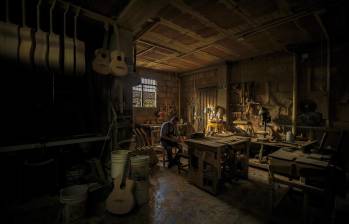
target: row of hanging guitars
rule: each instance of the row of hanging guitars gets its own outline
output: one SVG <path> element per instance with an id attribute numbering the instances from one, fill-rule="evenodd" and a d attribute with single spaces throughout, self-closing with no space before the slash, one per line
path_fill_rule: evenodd
<path id="1" fill-rule="evenodd" d="M 56 4 L 56 0 L 54 0 L 50 8 L 50 29 L 49 33 L 43 31 L 40 26 L 40 7 L 43 0 L 39 0 L 37 6 L 37 28 L 35 32 L 32 28 L 28 27 L 26 23 L 25 0 L 22 0 L 22 27 L 12 23 L 9 20 L 9 0 L 6 0 L 6 22 L 0 22 L 0 57 L 7 60 L 16 61 L 25 66 L 31 67 L 35 66 L 36 70 L 49 71 L 79 76 L 85 74 L 85 43 L 77 39 L 77 19 L 80 12 L 80 8 L 77 9 L 74 18 L 74 38 L 71 38 L 66 35 L 66 16 L 69 10 L 70 5 L 67 3 L 64 13 L 64 32 L 63 49 L 61 49 L 61 37 L 53 32 L 53 19 L 52 15 Z"/>

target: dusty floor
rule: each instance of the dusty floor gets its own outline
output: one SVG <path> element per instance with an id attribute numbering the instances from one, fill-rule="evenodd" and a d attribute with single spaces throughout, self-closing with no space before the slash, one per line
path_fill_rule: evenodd
<path id="1" fill-rule="evenodd" d="M 270 189 L 266 184 L 267 178 L 266 173 L 252 169 L 250 173 L 250 181 L 241 180 L 225 186 L 224 192 L 216 197 L 189 184 L 185 175 L 178 175 L 175 169 L 169 170 L 161 167 L 154 172 L 151 178 L 151 197 L 149 203 L 138 208 L 129 214 L 121 217 L 108 214 L 105 218 L 105 223 L 111 224 L 124 223 L 162 223 L 166 224 L 183 223 L 188 223 L 193 224 L 198 223 L 202 224 L 209 223 L 245 223 L 256 224 L 269 222 L 270 212 Z"/>
<path id="2" fill-rule="evenodd" d="M 218 196 L 214 196 L 204 191 L 189 183 L 185 174 L 178 175 L 176 168 L 170 170 L 165 168 L 160 167 L 153 171 L 151 175 L 150 199 L 148 203 L 142 206 L 135 208 L 131 213 L 121 216 L 115 216 L 101 210 L 102 217 L 90 217 L 81 221 L 80 224 L 124 224 L 128 223 L 137 224 L 197 224 L 233 223 L 240 224 L 279 223 L 281 224 L 302 223 L 302 195 L 295 193 L 287 193 L 287 188 L 283 187 L 278 189 L 277 198 L 283 198 L 278 207 L 271 212 L 271 195 L 270 186 L 267 182 L 267 172 L 256 169 L 250 168 L 249 175 L 249 180 L 241 180 L 225 185 Z M 12 216 L 11 222 L 4 222 L 13 224 L 22 223 L 44 224 L 49 223 L 59 224 L 56 218 L 57 214 L 57 196 L 48 200 L 53 205 L 49 206 L 43 206 L 44 202 L 35 204 L 36 209 L 32 209 L 28 212 Z M 310 211 L 312 218 L 310 223 L 330 223 L 321 218 L 321 210 L 313 209 Z M 349 204 L 347 199 L 346 209 L 342 211 L 342 217 L 346 217 L 349 210 Z M 334 223 L 344 223 L 339 221 Z"/>

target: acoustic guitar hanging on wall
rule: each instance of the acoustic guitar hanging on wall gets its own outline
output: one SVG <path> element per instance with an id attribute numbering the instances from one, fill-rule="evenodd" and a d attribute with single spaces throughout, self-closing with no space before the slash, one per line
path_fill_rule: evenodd
<path id="1" fill-rule="evenodd" d="M 120 51 L 120 42 L 119 31 L 117 26 L 118 25 L 114 23 L 113 26 L 116 39 L 116 48 L 115 50 L 111 52 L 111 65 L 110 63 L 111 70 L 111 74 L 115 76 L 124 76 L 128 74 L 128 67 L 125 61 L 125 57 L 124 52 Z"/>
<path id="2" fill-rule="evenodd" d="M 67 14 L 69 10 L 71 4 L 67 3 L 64 13 L 64 52 L 63 56 L 64 66 L 64 74 L 66 75 L 70 75 L 74 74 L 74 65 L 75 61 L 74 54 L 74 39 L 67 36 L 66 30 L 67 22 L 66 23 L 67 18 Z"/>
<path id="3" fill-rule="evenodd" d="M 9 0 L 6 0 L 6 22 L 4 22 L 0 21 L 0 58 L 6 60 L 10 61 L 17 62 L 18 56 L 18 48 L 19 44 L 18 33 L 18 26 L 14 24 L 10 23 L 9 16 Z"/>
<path id="4" fill-rule="evenodd" d="M 42 70 L 46 70 L 48 65 L 47 61 L 48 47 L 48 35 L 47 33 L 42 31 L 40 25 L 40 8 L 42 1 L 43 0 L 39 0 L 37 6 L 37 30 L 35 34 L 35 44 L 34 59 L 34 63 L 37 69 Z"/>
<path id="5" fill-rule="evenodd" d="M 54 33 L 53 30 L 53 12 L 56 2 L 56 0 L 54 0 L 50 8 L 50 29 L 49 40 L 48 59 L 49 67 L 51 71 L 59 72 L 61 69 L 61 55 L 60 40 L 60 36 Z"/>
<path id="6" fill-rule="evenodd" d="M 22 0 L 22 19 L 23 27 L 20 28 L 19 33 L 20 44 L 19 45 L 19 62 L 26 66 L 32 66 L 33 58 L 33 36 L 32 29 L 26 26 L 26 9 L 25 0 Z"/>
<path id="7" fill-rule="evenodd" d="M 95 72 L 102 75 L 108 75 L 111 73 L 111 69 L 110 62 L 111 64 L 110 52 L 108 48 L 109 30 L 109 25 L 107 22 L 104 27 L 105 30 L 104 35 L 103 44 L 102 48 L 96 49 L 94 53 L 95 53 L 95 57 L 92 63 L 92 67 Z"/>

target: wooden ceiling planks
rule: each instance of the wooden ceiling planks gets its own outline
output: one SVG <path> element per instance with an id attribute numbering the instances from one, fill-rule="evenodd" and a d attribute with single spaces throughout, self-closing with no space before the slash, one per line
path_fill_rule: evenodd
<path id="1" fill-rule="evenodd" d="M 137 58 L 141 61 L 136 65 L 145 67 L 160 68 L 175 71 L 186 71 L 195 69 L 224 60 L 239 60 L 286 49 L 286 45 L 310 42 L 318 39 L 319 26 L 311 13 L 312 8 L 306 12 L 302 13 L 309 5 L 299 5 L 301 1 L 296 4 L 286 0 L 247 0 L 243 1 L 225 0 L 174 0 L 167 4 L 163 4 L 161 9 L 150 18 L 159 18 L 158 22 L 139 36 L 138 40 L 155 44 L 145 44 L 137 41 Z"/>

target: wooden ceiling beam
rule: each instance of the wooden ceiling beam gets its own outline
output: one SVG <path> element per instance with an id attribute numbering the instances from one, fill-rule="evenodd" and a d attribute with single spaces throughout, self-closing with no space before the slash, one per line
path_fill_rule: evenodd
<path id="1" fill-rule="evenodd" d="M 178 58 L 180 59 L 191 54 L 200 52 L 200 54 L 206 56 L 217 59 L 222 59 L 214 55 L 212 55 L 206 52 L 200 51 L 202 50 L 209 47 L 213 45 L 215 43 L 211 43 L 206 45 L 205 45 L 188 52 L 179 54 L 180 55 L 174 55 L 172 56 L 170 55 L 161 59 L 157 60 L 156 61 L 156 62 L 160 62 L 165 61 L 176 58 Z M 190 62 L 197 65 L 202 65 L 195 62 L 191 61 Z M 182 59 L 187 61 L 189 61 L 186 59 Z"/>
<path id="2" fill-rule="evenodd" d="M 167 20 L 163 18 L 161 18 L 160 21 L 160 23 L 177 31 L 181 33 L 189 36 L 201 42 L 205 42 L 204 43 L 208 40 L 206 40 L 199 35 L 189 30 L 185 29 L 184 28 L 177 25 L 172 22 Z"/>
<path id="3" fill-rule="evenodd" d="M 183 12 L 191 15 L 196 18 L 201 22 L 207 26 L 212 28 L 223 34 L 228 37 L 231 37 L 237 40 L 239 37 L 234 34 L 234 33 L 227 29 L 225 29 L 212 22 L 204 16 L 202 15 L 198 12 L 194 10 L 183 2 L 182 0 L 175 0 L 170 3 L 179 9 Z M 243 41 L 241 44 L 252 50 L 256 51 L 256 49 L 254 47 L 247 43 L 243 43 Z"/>
<path id="4" fill-rule="evenodd" d="M 151 61 L 144 58 L 141 58 L 140 61 L 145 61 L 150 64 L 153 63 L 154 64 L 158 64 L 158 65 L 170 67 L 175 68 L 180 68 L 180 67 L 172 65 L 169 65 L 164 63 Z"/>
<path id="5" fill-rule="evenodd" d="M 156 47 L 152 46 L 151 47 L 136 54 L 136 56 L 141 56 L 151 51 Z"/>
<path id="6" fill-rule="evenodd" d="M 166 50 L 171 51 L 178 54 L 180 54 L 182 53 L 177 50 L 172 48 L 170 48 L 162 45 L 156 44 L 156 43 L 141 39 L 139 39 L 135 41 L 137 42 L 149 45 L 153 47 L 155 47 Z"/>
<path id="7" fill-rule="evenodd" d="M 283 16 L 288 16 L 292 14 L 292 12 L 287 1 L 285 0 L 274 0 Z M 295 20 L 293 22 L 296 26 L 303 34 L 306 38 L 306 39 L 311 40 L 311 36 L 308 31 L 301 26 L 298 22 L 299 21 Z"/>
<path id="8" fill-rule="evenodd" d="M 324 11 L 324 9 L 309 9 L 311 10 L 306 10 L 295 14 L 278 19 L 275 20 L 257 27 L 248 31 L 244 31 L 236 34 L 238 36 L 242 38 L 247 38 L 269 29 L 274 28 L 281 25 L 291 22 L 297 21 L 297 20 L 306 16 L 313 15 L 317 13 L 325 12 Z"/>
<path id="9" fill-rule="evenodd" d="M 258 24 L 257 24 L 249 18 L 243 10 L 244 9 L 239 8 L 238 3 L 232 0 L 224 0 L 221 2 L 227 6 L 227 7 L 231 9 L 238 15 L 247 23 L 251 26 L 255 28 L 259 27 L 258 26 Z M 267 30 L 264 31 L 270 41 L 278 48 L 283 50 L 286 52 L 288 52 L 287 48 L 283 45 L 276 41 L 272 34 Z"/>
<path id="10" fill-rule="evenodd" d="M 150 19 L 148 18 L 154 18 L 163 7 L 167 5 L 170 1 L 170 0 L 130 0 L 130 2 L 123 11 L 119 14 L 118 19 L 119 24 L 124 25 L 122 26 L 128 27 L 135 33 L 137 33 L 137 31 L 141 30 L 143 25 Z"/>
<path id="11" fill-rule="evenodd" d="M 137 40 L 139 39 L 146 33 L 150 30 L 156 25 L 158 24 L 160 20 L 159 18 L 154 18 L 156 19 L 151 19 L 151 21 L 150 21 L 139 31 L 135 34 L 134 35 L 133 40 Z"/>

